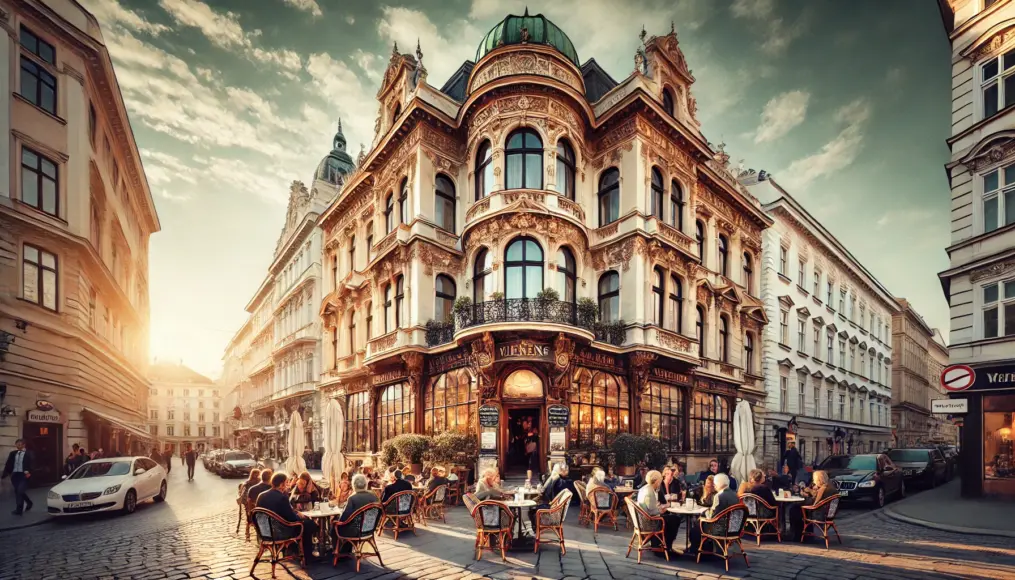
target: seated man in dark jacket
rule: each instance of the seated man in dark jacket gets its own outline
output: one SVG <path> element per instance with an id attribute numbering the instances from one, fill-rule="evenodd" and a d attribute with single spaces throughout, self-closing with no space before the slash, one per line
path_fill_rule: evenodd
<path id="1" fill-rule="evenodd" d="M 442 467 L 438 466 L 431 469 L 431 479 L 427 483 L 426 490 L 427 494 L 431 492 L 436 488 L 442 485 L 446 486 L 449 485 L 449 481 L 446 477 L 446 470 Z"/>
<path id="2" fill-rule="evenodd" d="M 310 554 L 312 550 L 312 541 L 320 528 L 311 518 L 305 518 L 300 514 L 294 511 L 290 503 L 288 494 L 283 493 L 280 489 L 288 478 L 284 473 L 279 472 L 274 474 L 271 479 L 271 488 L 257 496 L 256 507 L 270 510 L 286 521 L 292 523 L 303 523 L 303 530 L 302 541 L 305 556 Z"/>
<path id="3" fill-rule="evenodd" d="M 760 469 L 756 469 L 751 471 L 748 478 L 749 484 L 748 493 L 758 496 L 770 506 L 777 507 L 777 505 L 774 494 L 771 488 L 766 484 L 764 472 Z"/>
<path id="4" fill-rule="evenodd" d="M 714 497 L 712 507 L 701 516 L 708 519 L 714 517 L 729 508 L 740 503 L 740 499 L 737 495 L 735 490 L 731 489 L 729 477 L 724 474 L 720 473 L 715 475 L 713 480 L 717 492 Z M 701 539 L 701 531 L 700 524 L 690 526 L 692 551 L 696 551 Z"/>
<path id="5" fill-rule="evenodd" d="M 408 481 L 404 480 L 402 470 L 395 470 L 393 474 L 394 480 L 393 482 L 385 487 L 383 493 L 381 500 L 382 503 L 386 502 L 392 495 L 399 492 L 412 490 L 412 486 Z"/>
<path id="6" fill-rule="evenodd" d="M 260 494 L 271 489 L 270 481 L 271 481 L 273 472 L 270 468 L 262 471 L 260 475 L 260 483 L 250 486 L 247 493 L 248 500 L 256 501 Z"/>

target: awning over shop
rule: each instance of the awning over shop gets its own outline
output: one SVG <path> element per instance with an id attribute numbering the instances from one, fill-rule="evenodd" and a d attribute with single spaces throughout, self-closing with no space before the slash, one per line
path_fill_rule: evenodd
<path id="1" fill-rule="evenodd" d="M 82 411 L 92 415 L 98 419 L 104 421 L 131 434 L 133 436 L 145 440 L 153 440 L 152 435 L 139 427 L 131 425 L 122 420 L 86 407 Z"/>

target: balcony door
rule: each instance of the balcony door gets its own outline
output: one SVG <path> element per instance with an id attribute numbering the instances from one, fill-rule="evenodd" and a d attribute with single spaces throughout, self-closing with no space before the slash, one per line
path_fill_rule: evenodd
<path id="1" fill-rule="evenodd" d="M 523 299 L 534 299 L 544 287 L 543 278 L 544 251 L 535 239 L 524 237 L 518 237 L 508 245 L 505 258 L 505 296 L 508 300 Z"/>

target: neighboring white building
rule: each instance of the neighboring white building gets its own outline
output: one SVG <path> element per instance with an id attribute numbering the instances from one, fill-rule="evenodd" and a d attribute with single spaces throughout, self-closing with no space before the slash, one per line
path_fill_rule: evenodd
<path id="1" fill-rule="evenodd" d="M 214 381 L 183 365 L 156 361 L 149 369 L 149 378 L 152 383 L 148 399 L 148 430 L 162 450 L 169 446 L 177 456 L 189 446 L 201 451 L 222 446 L 223 441 L 221 424 L 223 412 L 220 388 Z"/>
<path id="2" fill-rule="evenodd" d="M 891 444 L 891 320 L 898 306 L 891 294 L 850 254 L 848 250 L 776 182 L 763 178 L 749 189 L 761 199 L 775 199 L 763 206 L 775 223 L 763 233 L 762 297 L 769 320 L 761 350 L 767 397 L 766 427 L 757 437 L 763 460 L 769 465 L 777 464 L 788 440 L 795 440 L 804 460 L 809 463 L 833 453 L 858 453 L 882 450 Z"/>

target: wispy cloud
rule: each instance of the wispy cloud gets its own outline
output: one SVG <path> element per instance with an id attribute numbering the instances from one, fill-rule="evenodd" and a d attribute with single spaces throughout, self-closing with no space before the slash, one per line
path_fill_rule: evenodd
<path id="1" fill-rule="evenodd" d="M 882 229 L 889 227 L 893 228 L 900 227 L 913 228 L 939 216 L 940 212 L 935 212 L 928 209 L 895 209 L 884 212 L 876 222 L 877 228 Z"/>
<path id="2" fill-rule="evenodd" d="M 800 90 L 796 90 L 783 93 L 771 99 L 765 106 L 763 110 L 760 124 L 755 133 L 754 142 L 761 143 L 775 141 L 804 122 L 810 98 L 810 93 Z"/>
<path id="3" fill-rule="evenodd" d="M 770 17 L 774 9 L 774 0 L 734 0 L 730 8 L 734 17 L 741 18 L 764 19 Z"/>
<path id="4" fill-rule="evenodd" d="M 323 14 L 321 9 L 316 0 L 284 0 L 285 4 L 293 7 L 299 10 L 309 12 L 315 17 L 319 17 Z"/>
<path id="5" fill-rule="evenodd" d="M 800 37 L 806 31 L 809 20 L 807 11 L 802 11 L 794 22 L 786 24 L 783 18 L 776 15 L 774 0 L 734 0 L 730 7 L 731 13 L 735 18 L 752 20 L 758 23 L 758 29 L 763 37 L 759 48 L 768 56 L 778 56 L 784 53 L 794 41 Z"/>
<path id="6" fill-rule="evenodd" d="M 820 150 L 810 155 L 795 160 L 781 173 L 784 177 L 783 182 L 795 189 L 804 189 L 816 180 L 837 172 L 849 166 L 856 160 L 864 141 L 864 130 L 871 113 L 870 104 L 864 99 L 859 99 L 839 109 L 835 114 L 834 119 L 841 128 L 839 132 L 834 138 L 823 145 Z"/>
<path id="7" fill-rule="evenodd" d="M 139 13 L 126 9 L 116 0 L 82 0 L 82 3 L 88 11 L 92 13 L 100 22 L 121 25 L 132 30 L 156 36 L 169 30 L 167 26 L 151 22 Z"/>

